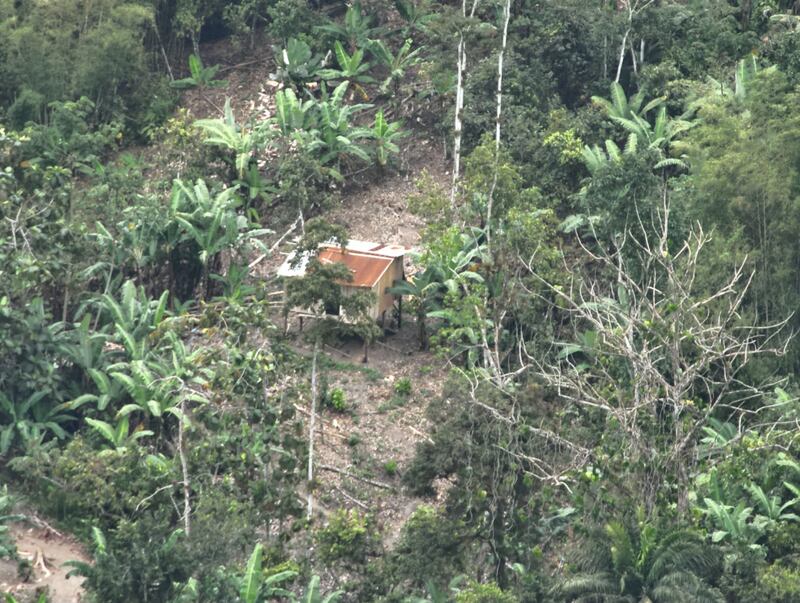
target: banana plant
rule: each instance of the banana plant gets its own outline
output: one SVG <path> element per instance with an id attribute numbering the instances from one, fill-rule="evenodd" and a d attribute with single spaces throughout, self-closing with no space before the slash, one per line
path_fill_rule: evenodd
<path id="1" fill-rule="evenodd" d="M 125 363 L 119 363 L 110 367 L 111 377 L 122 385 L 132 400 L 117 411 L 117 418 L 125 417 L 134 412 L 143 412 L 147 416 L 161 420 L 171 414 L 180 420 L 185 420 L 181 409 L 185 401 L 201 403 L 207 402 L 206 396 L 201 393 L 212 376 L 211 369 L 200 367 L 200 361 L 204 352 L 202 348 L 188 353 L 183 342 L 171 331 L 167 336 L 167 346 L 170 350 L 170 357 L 147 363 L 139 360 Z"/>
<path id="2" fill-rule="evenodd" d="M 175 214 L 175 218 L 183 228 L 188 238 L 196 243 L 199 249 L 199 259 L 203 268 L 201 298 L 205 299 L 208 294 L 208 289 L 211 260 L 220 252 L 233 246 L 239 238 L 239 230 L 246 225 L 247 219 L 237 215 L 234 210 L 239 204 L 239 200 L 235 195 L 232 187 L 213 196 L 203 180 L 198 180 L 194 186 L 190 188 L 180 181 L 176 182 L 186 201 L 185 210 Z"/>
<path id="3" fill-rule="evenodd" d="M 146 337 L 157 329 L 166 316 L 166 309 L 168 297 L 168 292 L 164 292 L 158 300 L 151 300 L 145 292 L 143 287 L 137 287 L 132 280 L 128 280 L 121 286 L 121 295 L 119 300 L 109 294 L 104 294 L 99 297 L 96 302 L 101 312 L 110 319 L 122 343 L 126 346 L 128 353 L 135 357 L 142 355 Z"/>
<path id="4" fill-rule="evenodd" d="M 800 521 L 800 517 L 797 514 L 785 511 L 800 502 L 800 498 L 795 498 L 784 502 L 777 496 L 767 496 L 761 487 L 755 484 L 749 484 L 747 487 L 753 498 L 758 504 L 763 515 L 771 522 L 775 523 L 783 521 Z"/>
<path id="5" fill-rule="evenodd" d="M 582 158 L 585 165 L 590 174 L 594 175 L 613 164 L 618 164 L 622 162 L 624 157 L 634 155 L 638 147 L 638 137 L 632 136 L 628 138 L 626 146 L 622 149 L 612 140 L 605 140 L 605 150 L 596 144 L 591 147 L 586 144 L 582 152 Z"/>
<path id="6" fill-rule="evenodd" d="M 304 131 L 313 128 L 316 122 L 316 103 L 312 100 L 300 101 L 294 91 L 290 89 L 286 89 L 277 92 L 275 97 L 276 109 L 275 117 L 270 120 L 270 125 L 276 125 L 283 136 L 290 136 L 299 131 Z"/>
<path id="7" fill-rule="evenodd" d="M 356 92 L 365 100 L 369 97 L 361 84 L 369 84 L 375 82 L 374 78 L 368 75 L 371 64 L 364 61 L 364 49 L 355 49 L 352 54 L 348 54 L 341 42 L 337 40 L 334 44 L 334 52 L 340 69 L 323 69 L 319 71 L 319 76 L 325 80 L 344 80 L 352 83 Z"/>
<path id="8" fill-rule="evenodd" d="M 629 99 L 625 93 L 623 88 L 618 82 L 612 82 L 610 88 L 610 100 L 601 97 L 593 96 L 592 101 L 604 109 L 610 119 L 631 119 L 635 116 L 643 117 L 647 115 L 650 111 L 663 105 L 665 101 L 665 97 L 659 97 L 650 101 L 643 106 L 644 100 L 644 90 L 641 90 Z"/>
<path id="9" fill-rule="evenodd" d="M 69 404 L 70 409 L 75 410 L 87 403 L 93 403 L 100 412 L 104 411 L 110 403 L 121 399 L 124 395 L 124 389 L 120 383 L 112 380 L 106 372 L 95 368 L 85 369 L 98 390 L 98 394 L 85 393 L 70 401 Z"/>
<path id="10" fill-rule="evenodd" d="M 327 165 L 335 162 L 337 166 L 336 171 L 341 179 L 339 167 L 343 156 L 353 156 L 366 162 L 370 161 L 369 153 L 356 141 L 370 138 L 371 132 L 367 129 L 353 126 L 351 120 L 356 113 L 370 106 L 365 104 L 346 105 L 344 99 L 348 86 L 348 82 L 341 82 L 330 95 L 323 89 L 323 99 L 318 103 L 319 115 L 318 129 L 309 132 L 309 139 L 306 144 L 309 151 L 318 155 L 321 163 Z"/>
<path id="11" fill-rule="evenodd" d="M 68 326 L 64 323 L 58 323 L 54 326 L 58 333 L 65 336 L 66 341 L 62 343 L 61 350 L 66 357 L 77 366 L 85 370 L 104 366 L 107 355 L 105 347 L 110 335 L 100 332 L 95 332 L 90 326 L 91 318 L 90 314 L 85 314 L 82 318 L 80 323 L 76 324 L 72 330 L 63 330 Z"/>
<path id="12" fill-rule="evenodd" d="M 197 54 L 190 54 L 188 62 L 190 73 L 190 77 L 178 80 L 172 82 L 171 86 L 178 89 L 199 88 L 219 88 L 227 86 L 227 81 L 223 80 L 215 80 L 214 78 L 220 67 L 218 64 L 210 67 L 204 67 L 202 60 Z"/>
<path id="13" fill-rule="evenodd" d="M 251 161 L 258 142 L 258 137 L 256 132 L 247 129 L 236 123 L 230 103 L 229 97 L 225 102 L 223 119 L 202 119 L 195 122 L 196 126 L 205 133 L 205 144 L 222 147 L 234 152 L 234 163 L 238 178 L 242 179 Z"/>
<path id="14" fill-rule="evenodd" d="M 106 439 L 113 447 L 118 452 L 124 451 L 128 446 L 133 444 L 138 440 L 153 435 L 153 432 L 149 430 L 136 430 L 132 433 L 130 432 L 129 417 L 125 415 L 118 420 L 116 426 L 101 420 L 90 418 L 85 419 L 86 423 Z"/>
<path id="15" fill-rule="evenodd" d="M 389 160 L 391 154 L 397 154 L 400 150 L 396 142 L 400 138 L 407 135 L 401 129 L 402 124 L 398 121 L 389 123 L 385 120 L 383 110 L 379 110 L 376 115 L 371 134 L 375 144 L 375 154 L 377 163 L 381 167 L 385 167 Z"/>
<path id="16" fill-rule="evenodd" d="M 791 469 L 794 473 L 800 477 L 800 464 L 794 459 L 784 453 L 780 453 L 775 462 L 776 466 L 785 467 Z M 783 485 L 800 501 L 800 486 L 792 482 L 784 481 Z"/>
<path id="17" fill-rule="evenodd" d="M 769 522 L 767 518 L 759 515 L 753 516 L 753 507 L 747 507 L 744 501 L 739 501 L 735 507 L 714 500 L 710 498 L 705 498 L 703 507 L 698 508 L 709 519 L 715 528 L 711 535 L 714 543 L 729 541 L 735 544 L 741 544 L 754 549 L 761 548 L 757 543 L 764 535 Z"/>
<path id="18" fill-rule="evenodd" d="M 617 123 L 629 132 L 629 145 L 633 141 L 634 146 L 640 141 L 646 144 L 648 148 L 659 152 L 660 159 L 653 168 L 658 169 L 672 165 L 687 168 L 686 163 L 681 159 L 673 157 L 668 157 L 667 153 L 676 138 L 696 125 L 696 123 L 690 120 L 691 114 L 687 113 L 676 119 L 668 117 L 665 105 L 658 108 L 655 120 L 652 124 L 646 119 L 638 115 L 634 115 L 629 119 L 617 117 L 611 117 L 612 121 Z"/>
<path id="19" fill-rule="evenodd" d="M 5 456 L 17 442 L 23 444 L 50 434 L 59 439 L 64 439 L 67 435 L 62 425 L 73 420 L 73 416 L 64 412 L 69 410 L 69 403 L 54 403 L 46 399 L 48 392 L 41 391 L 32 394 L 23 400 L 15 400 L 0 391 L 0 456 Z"/>
<path id="20" fill-rule="evenodd" d="M 313 575 L 310 580 L 306 588 L 304 593 L 300 599 L 294 599 L 295 602 L 306 603 L 337 603 L 341 598 L 345 591 L 336 591 L 325 596 L 321 591 L 320 586 L 320 577 L 317 575 Z"/>
<path id="21" fill-rule="evenodd" d="M 289 570 L 277 573 L 265 578 L 262 566 L 263 552 L 263 545 L 257 543 L 249 559 L 241 581 L 240 596 L 241 603 L 260 603 L 274 597 L 293 597 L 291 592 L 278 586 L 281 583 L 296 577 L 297 573 Z"/>
<path id="22" fill-rule="evenodd" d="M 269 74 L 271 78 L 281 82 L 287 87 L 298 89 L 308 82 L 318 80 L 322 59 L 321 55 L 314 55 L 309 45 L 304 41 L 290 37 L 284 49 L 273 45 L 273 50 L 277 67 L 276 73 Z"/>
<path id="23" fill-rule="evenodd" d="M 427 324 L 428 314 L 440 308 L 443 297 L 443 283 L 444 277 L 433 267 L 426 267 L 425 269 L 417 273 L 409 280 L 400 281 L 396 282 L 389 292 L 396 295 L 412 297 L 412 306 L 417 326 L 417 333 L 420 350 L 428 350 L 429 342 Z"/>
<path id="24" fill-rule="evenodd" d="M 348 44 L 351 51 L 355 51 L 356 48 L 365 46 L 370 38 L 378 38 L 385 30 L 372 26 L 373 19 L 372 15 L 364 15 L 360 0 L 356 0 L 348 9 L 342 24 L 333 22 L 317 27 L 315 31 L 325 33 Z"/>
<path id="25" fill-rule="evenodd" d="M 146 415 L 161 419 L 166 414 L 173 414 L 181 419 L 180 411 L 172 401 L 171 394 L 173 390 L 174 384 L 172 379 L 162 379 L 153 371 L 153 367 L 141 360 L 134 360 L 130 362 L 118 363 L 110 367 L 110 376 L 123 387 L 132 401 L 122 406 L 117 413 L 117 417 L 125 417 L 134 412 L 142 412 Z"/>
<path id="26" fill-rule="evenodd" d="M 726 447 L 738 438 L 740 434 L 736 426 L 729 422 L 724 422 L 710 416 L 708 425 L 703 427 L 702 430 L 706 435 L 700 442 L 709 452 L 715 449 L 721 449 Z"/>
<path id="27" fill-rule="evenodd" d="M 95 563 L 107 557 L 108 553 L 107 541 L 101 529 L 93 525 L 92 529 L 93 555 Z M 71 560 L 66 562 L 62 565 L 73 568 L 67 573 L 66 578 L 70 578 L 75 576 L 90 577 L 94 568 L 92 564 L 83 561 Z"/>
<path id="28" fill-rule="evenodd" d="M 417 31 L 424 33 L 426 32 L 428 24 L 435 18 L 435 14 L 430 10 L 430 4 L 428 0 L 395 0 L 394 3 L 396 9 L 406 24 L 402 30 L 404 35 Z"/>
<path id="29" fill-rule="evenodd" d="M 278 190 L 262 177 L 257 165 L 251 164 L 244 174 L 236 183 L 244 187 L 248 190 L 249 198 L 252 201 L 258 197 L 268 200 L 270 194 L 274 193 Z"/>
<path id="30" fill-rule="evenodd" d="M 628 99 L 620 85 L 614 81 L 611 86 L 611 100 L 592 96 L 593 101 L 605 109 L 609 119 L 620 126 L 629 133 L 625 150 L 626 154 L 635 153 L 641 143 L 649 149 L 657 152 L 659 158 L 652 169 L 660 169 L 672 166 L 687 168 L 684 159 L 669 156 L 669 151 L 678 136 L 696 125 L 692 118 L 695 109 L 689 110 L 677 118 L 672 118 L 668 116 L 663 97 L 655 98 L 643 106 L 644 98 L 643 90 Z M 598 154 L 598 146 L 593 149 L 585 148 L 583 156 L 588 168 L 592 171 L 592 153 Z M 609 158 L 619 161 L 618 146 L 613 154 L 610 145 L 616 146 L 612 141 L 606 141 Z M 654 109 L 658 109 L 655 120 L 652 124 L 645 116 Z"/>
<path id="31" fill-rule="evenodd" d="M 392 87 L 395 92 L 399 83 L 405 75 L 406 71 L 412 67 L 420 63 L 422 46 L 412 50 L 412 41 L 409 37 L 395 55 L 382 40 L 371 40 L 369 48 L 373 55 L 378 58 L 381 64 L 388 69 L 388 75 L 384 80 L 380 87 L 381 93 L 386 94 Z"/>

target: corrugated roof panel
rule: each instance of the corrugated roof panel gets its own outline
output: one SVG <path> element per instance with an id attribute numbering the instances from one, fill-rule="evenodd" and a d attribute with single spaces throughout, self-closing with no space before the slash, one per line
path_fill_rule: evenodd
<path id="1" fill-rule="evenodd" d="M 372 255 L 394 258 L 402 256 L 406 253 L 406 249 L 397 245 L 371 242 L 352 239 L 348 241 L 346 248 L 350 251 Z M 323 246 L 334 248 L 332 247 L 339 247 L 334 243 L 327 243 Z"/>
<path id="2" fill-rule="evenodd" d="M 353 280 L 343 284 L 350 286 L 371 288 L 377 283 L 387 268 L 391 265 L 393 260 L 390 258 L 364 254 L 347 250 L 343 251 L 339 248 L 324 248 L 319 251 L 319 260 L 323 262 L 337 262 L 342 263 L 352 272 Z"/>

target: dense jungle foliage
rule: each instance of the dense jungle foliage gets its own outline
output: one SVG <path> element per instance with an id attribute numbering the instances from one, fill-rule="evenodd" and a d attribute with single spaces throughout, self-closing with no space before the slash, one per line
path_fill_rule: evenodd
<path id="1" fill-rule="evenodd" d="M 0 496 L 0 558 L 19 565 L 19 584 L 35 569 L 14 543 L 18 528 L 35 514 L 82 541 L 88 556 L 70 568 L 83 582 L 84 601 L 108 603 L 258 602 L 263 601 L 426 603 L 800 602 L 800 339 L 800 112 L 800 2 L 793 0 L 114 0 L 0 0 Z M 393 186 L 399 175 L 418 184 L 406 203 L 422 226 L 407 280 L 395 282 L 421 356 L 448 376 L 425 402 L 427 419 L 411 459 L 339 464 L 365 490 L 328 494 L 315 466 L 315 422 L 352 412 L 351 393 L 325 376 L 342 360 L 325 352 L 351 337 L 371 344 L 385 336 L 369 315 L 370 297 L 343 293 L 349 270 L 316 258 L 320 243 L 352 236 L 329 216 L 346 214 L 353 195 Z M 283 284 L 260 264 L 292 249 L 309 254 L 305 276 Z M 348 322 L 324 316 L 300 332 L 284 329 L 291 308 L 342 308 Z M 410 510 L 392 528 L 371 502 L 370 488 L 384 489 Z M 393 382 L 388 407 L 399 413 L 423 385 L 408 377 Z M 265 76 L 253 85 L 264 103 L 240 100 L 244 65 Z M 7 601 L 61 601 L 54 591 L 19 588 Z M 426 146 L 444 163 L 438 172 L 409 160 Z M 355 460 L 374 432 L 344 433 Z"/>

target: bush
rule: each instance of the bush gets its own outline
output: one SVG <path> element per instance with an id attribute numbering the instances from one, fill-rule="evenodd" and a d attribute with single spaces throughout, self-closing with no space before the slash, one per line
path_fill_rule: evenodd
<path id="1" fill-rule="evenodd" d="M 18 518 L 11 514 L 14 505 L 14 501 L 7 491 L 7 486 L 4 486 L 0 493 L 0 559 L 9 558 L 16 558 L 17 553 L 14 541 L 5 524 Z"/>
<path id="2" fill-rule="evenodd" d="M 393 476 L 397 474 L 398 468 L 398 464 L 396 460 L 388 460 L 384 465 L 384 470 L 388 476 Z"/>
<path id="3" fill-rule="evenodd" d="M 399 540 L 388 561 L 388 571 L 394 584 L 408 583 L 413 588 L 422 589 L 428 579 L 437 585 L 446 585 L 453 576 L 462 573 L 465 567 L 465 551 L 464 546 L 467 536 L 463 523 L 459 521 L 451 520 L 437 512 L 432 506 L 422 505 L 411 516 L 404 526 Z"/>
<path id="4" fill-rule="evenodd" d="M 7 112 L 7 120 L 12 129 L 21 130 L 29 122 L 38 122 L 42 120 L 44 105 L 44 96 L 25 87 L 20 93 L 15 101 L 9 108 Z"/>
<path id="5" fill-rule="evenodd" d="M 307 0 L 275 0 L 274 4 L 267 9 L 267 13 L 270 17 L 269 32 L 275 39 L 286 40 L 291 37 L 298 37 L 298 34 L 310 34 L 312 25 L 315 21 L 315 17 L 309 9 Z M 309 43 L 316 38 L 309 35 Z"/>
<path id="6" fill-rule="evenodd" d="M 350 561 L 360 563 L 365 561 L 373 545 L 373 538 L 370 532 L 370 520 L 368 515 L 360 515 L 356 510 L 341 509 L 332 515 L 327 525 L 318 531 L 315 538 L 318 548 L 320 559 L 325 562 L 341 561 Z"/>
<path id="7" fill-rule="evenodd" d="M 398 379 L 394 386 L 394 390 L 397 395 L 404 396 L 409 396 L 412 391 L 412 384 L 411 380 L 407 376 L 402 378 Z"/>
<path id="8" fill-rule="evenodd" d="M 50 116 L 48 125 L 35 124 L 25 129 L 25 134 L 29 139 L 23 147 L 23 154 L 28 157 L 35 157 L 40 167 L 57 166 L 74 171 L 92 166 L 106 155 L 121 138 L 122 126 L 118 123 L 114 123 L 97 126 L 92 119 L 96 109 L 95 104 L 85 96 L 77 101 L 71 102 L 54 102 L 49 104 Z"/>
<path id="9" fill-rule="evenodd" d="M 800 569 L 796 565 L 788 566 L 781 563 L 776 563 L 766 568 L 758 577 L 758 589 L 754 600 L 773 603 L 791 603 L 800 601 Z"/>
<path id="10" fill-rule="evenodd" d="M 481 584 L 473 582 L 465 589 L 460 591 L 455 598 L 456 603 L 517 603 L 517 599 L 509 593 L 503 592 L 495 583 Z"/>
<path id="11" fill-rule="evenodd" d="M 339 388 L 333 388 L 325 399 L 325 405 L 338 412 L 344 412 L 346 409 L 346 398 L 343 389 Z"/>

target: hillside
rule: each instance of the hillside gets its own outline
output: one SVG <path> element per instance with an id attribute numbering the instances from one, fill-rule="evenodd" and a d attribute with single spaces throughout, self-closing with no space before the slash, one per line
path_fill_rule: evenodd
<path id="1" fill-rule="evenodd" d="M 237 0 L 0 2 L 0 589 L 9 603 L 373 602 L 377 603 L 786 602 L 800 601 L 800 473 L 797 328 L 800 170 L 800 8 L 795 1 L 479 0 L 467 3 L 414 0 Z"/>

